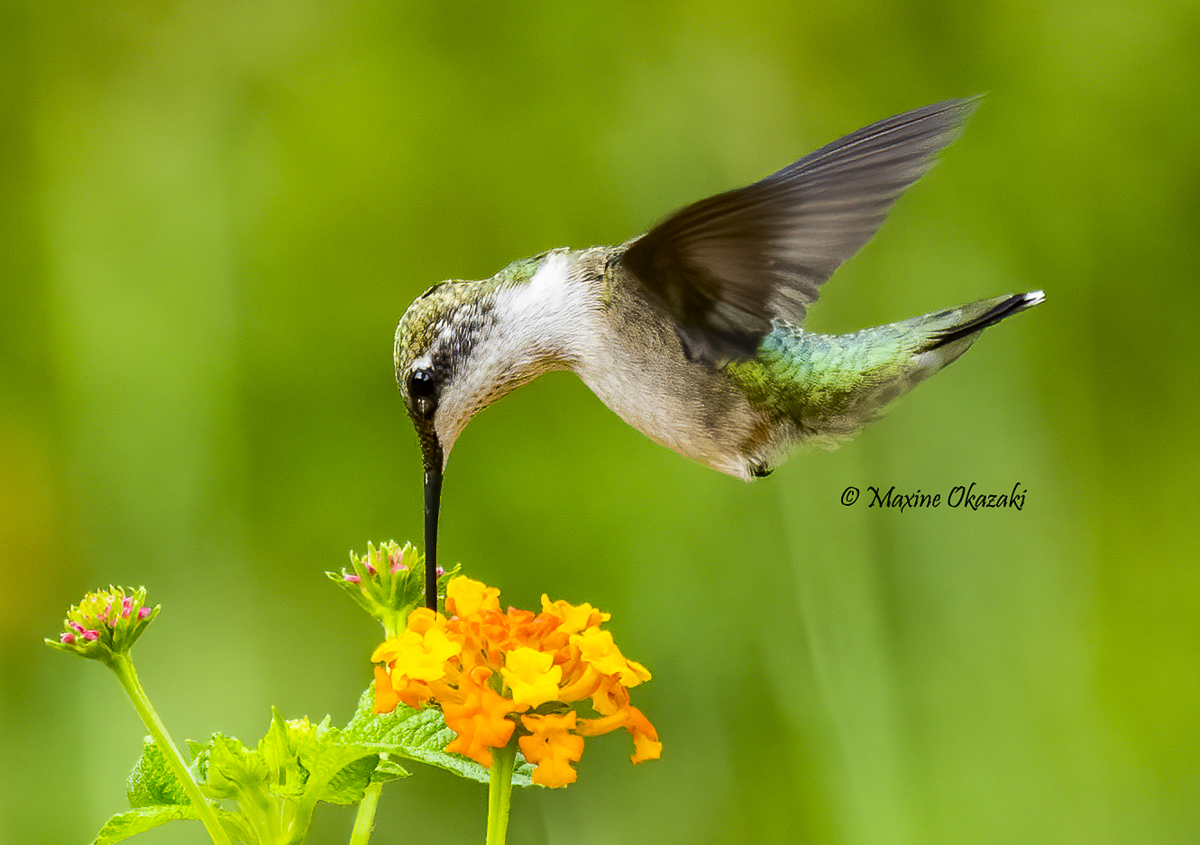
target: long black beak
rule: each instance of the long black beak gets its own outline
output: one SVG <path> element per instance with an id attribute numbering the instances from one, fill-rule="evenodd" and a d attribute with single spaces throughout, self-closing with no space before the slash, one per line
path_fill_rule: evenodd
<path id="1" fill-rule="evenodd" d="M 424 475 L 424 518 L 426 571 L 425 576 L 425 591 L 426 607 L 437 612 L 437 545 L 438 523 L 443 475 L 443 456 L 441 448 L 435 443 L 426 453 L 424 457 L 425 470 Z"/>

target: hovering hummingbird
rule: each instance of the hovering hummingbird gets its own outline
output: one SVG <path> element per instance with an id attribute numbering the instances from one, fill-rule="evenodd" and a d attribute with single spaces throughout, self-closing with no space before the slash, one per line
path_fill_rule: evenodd
<path id="1" fill-rule="evenodd" d="M 1042 292 L 1000 296 L 847 335 L 810 334 L 800 326 L 824 281 L 875 234 L 897 197 L 931 167 L 935 155 L 957 137 L 977 102 L 968 98 L 931 105 L 872 124 L 826 146 L 754 184 L 697 202 L 675 213 L 643 235 L 618 246 L 553 250 L 513 263 L 486 281 L 443 281 L 420 294 L 400 320 L 395 337 L 395 370 L 399 388 L 420 440 L 425 472 L 425 540 L 429 573 L 435 568 L 438 511 L 444 465 L 459 434 L 477 411 L 550 369 L 571 369 L 620 417 L 655 441 L 712 468 L 745 480 L 769 474 L 799 442 L 848 437 L 895 399 L 963 354 L 987 327 L 1043 301 Z M 427 603 L 435 607 L 435 580 L 427 575 Z"/>

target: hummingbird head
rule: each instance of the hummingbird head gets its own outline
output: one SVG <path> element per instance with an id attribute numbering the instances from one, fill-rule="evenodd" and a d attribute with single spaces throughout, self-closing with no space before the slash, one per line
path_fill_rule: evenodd
<path id="1" fill-rule="evenodd" d="M 541 349 L 539 338 L 544 335 L 536 321 L 529 320 L 529 303 L 542 299 L 529 284 L 544 262 L 545 255 L 516 262 L 490 279 L 479 281 L 446 281 L 429 288 L 412 303 L 399 322 L 395 336 L 394 359 L 398 387 L 419 438 L 425 471 L 425 510 L 427 607 L 436 608 L 435 575 L 437 525 L 443 469 L 453 444 L 465 426 L 479 410 L 557 363 Z"/>
<path id="2" fill-rule="evenodd" d="M 407 411 L 418 434 L 426 470 L 442 467 L 456 438 L 475 411 L 462 389 L 469 360 L 490 309 L 481 305 L 477 297 L 479 282 L 448 281 L 432 286 L 416 299 L 401 318 L 395 337 L 394 359 L 397 383 Z"/>
<path id="3" fill-rule="evenodd" d="M 536 315 L 548 299 L 531 283 L 542 267 L 557 267 L 559 262 L 549 260 L 551 253 L 513 263 L 491 278 L 480 281 L 446 281 L 429 288 L 412 303 L 399 322 L 395 337 L 394 358 L 396 379 L 408 413 L 417 431 L 427 471 L 434 463 L 443 466 L 458 435 L 477 412 L 542 372 L 562 365 L 557 355 L 547 346 L 548 333 Z"/>
<path id="4" fill-rule="evenodd" d="M 469 362 L 479 334 L 486 323 L 490 309 L 480 304 L 480 283 L 449 281 L 430 287 L 408 308 L 397 327 L 394 351 L 395 372 L 400 392 L 419 438 L 424 466 L 424 494 L 426 573 L 426 606 L 436 610 L 436 563 L 438 518 L 444 464 L 454 441 L 475 411 L 466 383 L 470 381 Z"/>

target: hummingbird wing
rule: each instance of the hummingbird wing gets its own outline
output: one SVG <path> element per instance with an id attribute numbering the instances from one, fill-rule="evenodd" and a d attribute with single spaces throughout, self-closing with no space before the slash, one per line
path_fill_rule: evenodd
<path id="1" fill-rule="evenodd" d="M 689 359 L 720 363 L 752 356 L 775 317 L 798 324 L 830 275 L 871 238 L 900 194 L 931 168 L 934 156 L 957 137 L 978 102 L 976 98 L 946 101 L 882 120 L 833 142 L 754 184 L 705 199 L 682 209 L 633 242 L 619 260 L 675 318 L 677 332 Z"/>

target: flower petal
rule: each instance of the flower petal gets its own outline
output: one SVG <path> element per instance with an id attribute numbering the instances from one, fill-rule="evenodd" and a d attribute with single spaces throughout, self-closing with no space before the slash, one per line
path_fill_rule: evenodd
<path id="1" fill-rule="evenodd" d="M 590 627 L 582 633 L 571 636 L 571 643 L 579 648 L 582 659 L 601 673 L 607 675 L 616 675 L 624 686 L 632 687 L 650 678 L 650 673 L 641 665 L 626 659 L 615 644 L 611 632 Z"/>
<path id="2" fill-rule="evenodd" d="M 570 764 L 579 760 L 583 752 L 584 738 L 571 732 L 576 726 L 576 715 L 573 710 L 561 715 L 554 714 L 522 716 L 522 724 L 531 735 L 520 737 L 518 741 L 522 752 L 528 761 L 537 764 L 532 776 L 533 782 L 546 787 L 560 787 L 576 781 L 577 774 Z"/>
<path id="3" fill-rule="evenodd" d="M 400 640 L 407 646 L 397 652 L 391 666 L 391 672 L 414 680 L 427 681 L 438 680 L 446 675 L 446 661 L 459 654 L 463 647 L 458 643 L 450 641 L 444 629 L 435 627 L 427 630 L 422 636 L 406 630 Z"/>
<path id="4" fill-rule="evenodd" d="M 505 716 L 514 709 L 512 702 L 502 697 L 487 685 L 491 670 L 481 667 L 471 672 L 471 683 L 460 686 L 460 691 L 465 693 L 463 704 L 442 701 L 442 708 L 446 723 L 456 734 L 456 738 L 447 745 L 446 750 L 467 756 L 486 767 L 490 767 L 493 761 L 489 748 L 499 748 L 507 745 L 516 724 Z"/>
<path id="5" fill-rule="evenodd" d="M 376 664 L 374 668 L 375 684 L 374 690 L 375 694 L 373 706 L 373 712 L 377 714 L 393 712 L 396 706 L 400 701 L 400 697 L 392 686 L 391 677 L 384 666 Z"/>
<path id="6" fill-rule="evenodd" d="M 519 647 L 506 653 L 505 665 L 501 670 L 502 677 L 512 693 L 512 699 L 516 709 L 523 710 L 558 698 L 562 670 L 560 666 L 553 665 L 554 654 L 547 652 L 541 652 L 529 647 Z"/>
<path id="7" fill-rule="evenodd" d="M 461 575 L 450 580 L 447 585 L 446 602 L 447 612 L 461 618 L 473 616 L 483 610 L 499 610 L 498 596 L 500 592 L 498 588 L 488 587 L 480 582 Z"/>
<path id="8" fill-rule="evenodd" d="M 561 619 L 560 629 L 567 633 L 578 633 L 590 627 L 595 627 L 611 618 L 610 614 L 601 612 L 588 603 L 577 605 L 572 605 L 564 600 L 550 601 L 547 595 L 543 594 L 541 600 L 543 612 L 556 615 Z"/>

